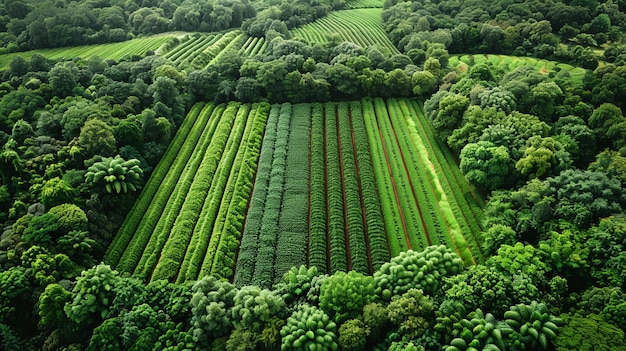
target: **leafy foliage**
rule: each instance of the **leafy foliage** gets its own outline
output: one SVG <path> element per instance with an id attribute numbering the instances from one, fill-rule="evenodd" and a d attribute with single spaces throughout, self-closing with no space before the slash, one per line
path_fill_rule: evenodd
<path id="1" fill-rule="evenodd" d="M 287 320 L 287 324 L 282 328 L 280 333 L 282 338 L 281 350 L 294 351 L 317 349 L 338 351 L 337 337 L 336 335 L 337 329 L 336 324 L 321 310 L 316 307 L 304 304 L 299 307 Z"/>
<path id="2" fill-rule="evenodd" d="M 143 171 L 139 166 L 141 161 L 135 159 L 125 160 L 118 155 L 113 158 L 107 157 L 95 163 L 88 168 L 88 172 L 85 175 L 85 182 L 92 187 L 104 187 L 107 193 L 112 193 L 131 192 L 136 191 L 141 188 Z"/>
<path id="3" fill-rule="evenodd" d="M 77 324 L 96 325 L 102 318 L 107 309 L 112 303 L 115 296 L 115 292 L 114 288 L 118 283 L 120 278 L 117 272 L 111 269 L 109 265 L 100 264 L 90 269 L 82 272 L 80 277 L 72 290 L 73 300 L 65 305 L 64 310 L 70 321 Z"/>
<path id="4" fill-rule="evenodd" d="M 521 349 L 528 348 L 545 350 L 549 348 L 549 343 L 554 341 L 560 326 L 562 326 L 563 321 L 549 313 L 545 304 L 532 301 L 530 305 L 522 304 L 517 304 L 504 313 L 504 317 L 508 325 L 519 335 L 515 335 L 511 347 L 515 349 Z"/>
<path id="5" fill-rule="evenodd" d="M 554 343 L 557 350 L 562 351 L 575 349 L 583 351 L 588 350 L 609 350 L 622 351 L 626 350 L 626 339 L 622 330 L 604 321 L 600 316 L 593 314 L 586 316 L 564 314 L 563 318 L 565 325 L 559 329 L 559 333 Z"/>
<path id="6" fill-rule="evenodd" d="M 354 318 L 361 314 L 363 307 L 376 299 L 374 279 L 370 276 L 366 276 L 355 271 L 346 272 L 337 272 L 323 281 L 321 288 L 319 305 L 321 309 L 325 312 L 338 323 Z"/>
<path id="7" fill-rule="evenodd" d="M 401 295 L 393 297 L 387 309 L 389 321 L 397 326 L 399 333 L 411 340 L 419 338 L 426 332 L 433 317 L 434 301 L 429 297 L 424 295 L 424 291 L 417 289 L 411 289 Z"/>
<path id="8" fill-rule="evenodd" d="M 429 246 L 423 252 L 418 252 L 410 250 L 392 258 L 390 262 L 384 264 L 374 275 L 374 280 L 377 286 L 376 292 L 384 299 L 390 300 L 393 295 L 400 295 L 414 288 L 421 289 L 428 294 L 437 294 L 441 285 L 441 278 L 459 273 L 464 265 L 461 260 L 454 252 L 442 245 L 440 246 Z"/>
<path id="9" fill-rule="evenodd" d="M 191 301 L 193 315 L 192 320 L 194 339 L 202 344 L 207 343 L 215 337 L 219 337 L 224 335 L 232 328 L 231 311 L 237 291 L 235 287 L 229 283 L 220 281 L 210 276 L 202 279 L 195 283 L 192 288 L 193 294 Z"/>

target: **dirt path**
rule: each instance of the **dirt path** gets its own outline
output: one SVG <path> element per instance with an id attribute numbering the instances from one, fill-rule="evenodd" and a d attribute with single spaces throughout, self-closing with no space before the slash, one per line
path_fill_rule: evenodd
<path id="1" fill-rule="evenodd" d="M 358 176 L 357 176 L 360 204 L 361 205 L 362 219 L 366 249 L 368 264 L 369 273 L 372 274 L 374 273 L 371 255 L 370 246 L 369 235 L 367 223 L 367 215 L 364 203 L 362 191 L 361 175 L 355 138 L 352 117 L 352 111 L 350 107 L 348 110 L 352 144 L 355 164 L 356 171 Z"/>
<path id="2" fill-rule="evenodd" d="M 345 185 L 345 179 L 343 163 L 343 158 L 342 145 L 340 135 L 339 118 L 337 110 L 337 107 L 335 107 L 335 121 L 337 134 L 336 137 L 338 146 L 339 168 L 341 180 L 341 186 L 343 202 L 344 231 L 344 239 L 346 250 L 347 270 L 350 271 L 352 270 L 352 256 L 350 247 L 349 226 L 347 212 L 347 199 Z"/>

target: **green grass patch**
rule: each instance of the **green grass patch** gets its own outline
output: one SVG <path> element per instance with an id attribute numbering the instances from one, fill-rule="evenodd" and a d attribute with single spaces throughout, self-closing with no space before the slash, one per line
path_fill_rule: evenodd
<path id="1" fill-rule="evenodd" d="M 23 52 L 0 55 L 0 70 L 7 69 L 12 59 L 18 55 L 29 61 L 33 55 L 38 54 L 52 60 L 71 59 L 77 57 L 85 59 L 97 56 L 105 60 L 119 60 L 127 56 L 131 56 L 136 55 L 143 56 L 149 51 L 155 51 L 158 49 L 172 37 L 177 36 L 177 34 L 172 33 L 168 33 L 142 38 L 138 38 L 123 42 L 60 48 L 34 50 Z"/>

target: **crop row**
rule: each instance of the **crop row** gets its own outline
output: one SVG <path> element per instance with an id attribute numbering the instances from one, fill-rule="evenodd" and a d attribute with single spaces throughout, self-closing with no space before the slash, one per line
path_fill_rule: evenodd
<path id="1" fill-rule="evenodd" d="M 446 181 L 445 177 L 442 173 L 440 164 L 436 164 L 432 161 L 439 163 L 433 150 L 428 150 L 422 136 L 418 131 L 415 123 L 411 118 L 411 114 L 404 103 L 401 107 L 396 100 L 389 100 L 390 103 L 394 105 L 396 109 L 401 109 L 398 114 L 401 124 L 409 133 L 415 147 L 418 151 L 423 172 L 422 176 L 426 179 L 426 183 L 430 185 L 430 193 L 429 204 L 436 209 L 438 216 L 437 218 L 442 219 L 447 233 L 443 238 L 449 247 L 454 247 L 460 256 L 466 264 L 475 263 L 471 253 L 468 251 L 467 242 L 461 228 L 460 220 L 464 220 L 464 218 L 456 216 L 453 211 L 447 193 L 449 192 L 444 190 L 442 183 Z"/>
<path id="2" fill-rule="evenodd" d="M 139 197 L 135 202 L 129 213 L 133 214 L 126 217 L 105 256 L 104 261 L 109 264 L 116 266 L 125 249 L 128 245 L 154 198 L 161 186 L 168 172 L 176 160 L 184 158 L 180 152 L 186 142 L 186 140 L 196 123 L 202 123 L 199 116 L 204 106 L 202 103 L 198 103 L 193 106 L 174 137 L 160 161 L 153 171 L 148 181 L 145 185 Z M 212 105 L 207 105 L 207 108 L 212 108 Z"/>
<path id="3" fill-rule="evenodd" d="M 375 45 L 380 45 L 388 49 L 391 54 L 396 54 L 398 51 L 385 34 L 381 23 L 380 16 L 382 9 L 354 9 L 352 10 L 336 11 L 312 23 L 293 30 L 292 35 L 301 37 L 310 42 L 315 43 L 322 43 L 328 41 L 328 35 L 339 34 L 343 40 L 350 41 L 363 47 Z M 368 31 L 363 29 L 368 27 Z"/>
<path id="4" fill-rule="evenodd" d="M 37 54 L 53 60 L 59 60 L 65 58 L 69 59 L 77 57 L 85 59 L 97 56 L 105 60 L 119 60 L 128 56 L 139 55 L 143 55 L 147 52 L 156 50 L 172 37 L 164 35 L 162 36 L 156 36 L 132 39 L 132 40 L 114 43 L 89 45 L 59 48 L 41 49 L 0 55 L 0 70 L 7 69 L 10 63 L 14 57 L 19 56 L 27 60 L 31 59 L 33 55 Z"/>
<path id="5" fill-rule="evenodd" d="M 334 103 L 326 103 L 325 108 L 325 130 L 326 160 L 325 159 L 326 168 L 328 232 L 330 248 L 330 268 L 331 272 L 342 271 L 348 271 L 351 267 L 349 249 L 349 244 L 346 246 L 347 239 L 344 212 L 344 203 L 342 185 L 342 178 L 340 166 L 340 158 L 337 128 L 337 117 Z"/>
<path id="6" fill-rule="evenodd" d="M 312 103 L 311 125 L 310 148 L 311 157 L 310 168 L 309 233 L 308 265 L 317 267 L 320 272 L 326 272 L 328 267 L 327 245 L 326 190 L 325 161 L 324 124 L 324 109 L 321 103 Z"/>
<path id="7" fill-rule="evenodd" d="M 206 127 L 195 149 L 184 168 L 165 207 L 162 212 L 149 241 L 144 249 L 139 262 L 135 264 L 135 267 L 133 275 L 141 279 L 148 279 L 155 266 L 166 243 L 169 239 L 176 219 L 182 208 L 198 170 L 203 160 L 202 156 L 210 146 L 212 141 L 212 137 L 216 130 L 218 125 L 218 118 L 212 118 Z"/>
<path id="8" fill-rule="evenodd" d="M 240 172 L 243 157 L 256 112 L 256 105 L 251 109 L 240 110 L 239 113 L 249 115 L 245 124 L 236 123 L 234 130 L 243 130 L 240 147 L 237 139 L 229 139 L 226 148 L 228 154 L 224 156 L 218 167 L 219 177 L 214 179 L 218 180 L 212 184 L 208 199 L 211 203 L 204 211 L 211 214 L 206 217 L 202 227 L 197 228 L 198 238 L 188 249 L 186 255 L 191 258 L 182 263 L 188 262 L 193 263 L 182 270 L 185 274 L 184 280 L 194 280 L 207 274 L 211 267 L 217 254 L 217 249 L 219 245 L 230 205 L 234 195 L 234 184 Z M 205 233 L 211 233 L 210 238 Z M 232 167 L 228 166 L 232 161 Z M 239 115 L 236 120 L 239 121 Z"/>
<path id="9" fill-rule="evenodd" d="M 346 3 L 346 7 L 350 9 L 365 8 L 382 8 L 383 6 L 383 1 L 381 0 L 348 0 Z"/>
<path id="10" fill-rule="evenodd" d="M 410 117 L 399 105 L 396 99 L 388 99 L 389 110 L 393 110 L 395 128 L 402 131 L 405 147 L 409 150 L 407 154 L 416 166 L 412 168 L 411 176 L 418 180 L 412 183 L 421 185 L 420 189 L 415 189 L 418 195 L 419 201 L 428 215 L 425 219 L 428 226 L 436 236 L 433 240 L 433 244 L 445 244 L 458 252 L 463 251 L 465 242 L 456 217 L 451 213 L 446 194 L 441 185 L 441 181 L 436 172 L 436 168 L 431 159 L 434 155 L 427 151 L 423 141 Z"/>
<path id="11" fill-rule="evenodd" d="M 291 267 L 306 264 L 308 220 L 308 193 L 309 165 L 310 119 L 311 109 L 310 104 L 298 104 L 293 106 L 290 129 L 289 140 L 287 150 L 286 167 L 282 208 L 280 215 L 276 258 L 274 266 L 274 280 L 280 279 Z"/>
<path id="12" fill-rule="evenodd" d="M 407 230 L 402 209 L 398 204 L 397 190 L 390 172 L 391 171 L 384 144 L 382 135 L 379 130 L 374 109 L 373 101 L 365 98 L 362 102 L 362 111 L 369 142 L 377 186 L 381 203 L 381 207 L 391 255 L 396 256 L 401 252 L 411 248 L 410 243 L 406 237 Z"/>
<path id="13" fill-rule="evenodd" d="M 190 238 L 191 232 L 195 227 L 197 221 L 191 221 L 190 216 L 200 216 L 204 219 L 200 211 L 204 204 L 207 197 L 207 192 L 212 182 L 216 177 L 216 170 L 219 159 L 216 155 L 221 155 L 235 119 L 238 106 L 231 103 L 203 133 L 200 143 L 201 147 L 195 151 L 185 168 L 163 213 L 154 231 L 156 235 L 155 245 L 148 244 L 133 275 L 144 280 L 150 278 L 152 273 L 154 279 L 167 278 L 163 274 L 177 273 Z M 173 242 L 176 257 L 181 256 L 177 262 L 168 261 L 167 257 L 173 255 L 166 255 L 164 262 L 159 256 L 167 251 L 164 249 L 166 242 Z M 167 266 L 176 266 L 166 270 L 155 269 L 155 266 L 163 266 L 162 262 Z M 186 244 L 176 244 L 181 241 L 188 243 Z M 182 212 L 184 217 L 179 217 Z M 175 222 L 179 223 L 174 227 Z"/>
<path id="14" fill-rule="evenodd" d="M 185 280 L 195 280 L 200 274 L 204 262 L 207 255 L 213 255 L 215 251 L 214 239 L 212 233 L 222 202 L 223 196 L 231 196 L 231 194 L 225 194 L 224 190 L 231 171 L 231 166 L 237 150 L 240 138 L 239 135 L 242 131 L 243 125 L 240 121 L 246 118 L 250 110 L 246 107 L 243 111 L 239 111 L 235 117 L 237 124 L 229 123 L 231 128 L 235 133 L 236 139 L 227 141 L 226 152 L 213 156 L 218 158 L 219 162 L 205 201 L 200 213 L 200 218 L 194 230 L 193 238 L 185 254 L 185 259 L 188 263 L 185 268 Z M 224 144 L 226 135 L 225 132 L 219 141 Z"/>
<path id="15" fill-rule="evenodd" d="M 252 57 L 263 52 L 262 51 L 266 45 L 266 40 L 262 37 L 248 37 L 248 38 L 239 51 L 239 54 L 243 57 Z"/>
<path id="16" fill-rule="evenodd" d="M 280 106 L 280 114 L 277 129 L 275 145 L 271 169 L 267 196 L 261 226 L 261 231 L 259 237 L 259 245 L 253 277 L 251 282 L 256 285 L 267 287 L 271 285 L 274 280 L 274 266 L 277 253 L 276 248 L 278 239 L 280 214 L 282 209 L 282 205 L 284 189 L 286 165 L 288 143 L 290 131 L 290 121 L 292 113 L 292 105 L 288 103 Z"/>
<path id="17" fill-rule="evenodd" d="M 361 105 L 358 101 L 350 103 L 350 119 L 357 171 L 359 175 L 358 180 L 360 182 L 361 198 L 365 226 L 364 226 L 368 244 L 371 264 L 371 269 L 375 271 L 384 263 L 388 261 L 390 257 L 381 208 L 381 203 L 378 195 L 376 181 L 373 168 L 368 137 L 363 117 Z"/>
<path id="18" fill-rule="evenodd" d="M 196 147 L 201 148 L 199 141 L 203 135 L 204 130 L 210 127 L 221 113 L 222 108 L 214 108 L 210 105 L 207 105 L 200 114 L 195 123 L 188 137 L 179 151 L 175 160 L 169 169 L 156 194 L 145 213 L 132 211 L 129 215 L 130 217 L 137 216 L 142 218 L 135 230 L 128 233 L 121 230 L 117 236 L 130 234 L 133 240 L 130 240 L 116 267 L 120 272 L 134 272 L 144 250 L 153 236 L 156 227 L 173 193 L 186 166 Z M 205 143 L 205 148 L 209 145 Z"/>
<path id="19" fill-rule="evenodd" d="M 194 230 L 199 217 L 205 218 L 214 214 L 205 214 L 201 212 L 210 191 L 223 195 L 223 184 L 232 166 L 232 162 L 242 135 L 248 111 L 247 105 L 239 109 L 239 104 L 234 104 L 229 105 L 221 116 L 215 131 L 210 139 L 210 143 L 205 152 L 193 154 L 190 170 L 196 169 L 191 176 L 181 177 L 179 184 L 183 184 L 182 193 L 170 202 L 162 218 L 175 218 L 171 227 L 168 222 L 166 227 L 158 232 L 167 233 L 163 237 L 169 236 L 167 240 L 163 246 L 159 245 L 156 252 L 151 252 L 149 256 L 144 252 L 143 260 L 148 257 L 141 271 L 135 271 L 135 276 L 144 279 L 149 277 L 153 280 L 163 279 L 172 280 L 176 278 L 192 237 L 198 231 Z M 195 168 L 196 158 L 200 160 L 200 166 Z M 208 231 L 199 234 L 209 236 L 212 232 Z M 185 198 L 180 206 L 181 202 L 178 198 Z"/>
<path id="20" fill-rule="evenodd" d="M 390 125 L 393 130 L 394 135 L 397 139 L 405 169 L 408 176 L 407 181 L 411 191 L 411 197 L 417 206 L 426 237 L 426 241 L 428 245 L 436 245 L 447 242 L 449 247 L 454 247 L 452 242 L 449 242 L 450 237 L 444 234 L 446 224 L 440 212 L 436 207 L 436 199 L 434 192 L 426 175 L 426 167 L 418 151 L 418 147 L 410 134 L 408 129 L 403 120 L 404 117 L 393 99 L 387 99 L 387 108 Z"/>
<path id="21" fill-rule="evenodd" d="M 280 113 L 280 109 L 273 107 L 270 111 L 259 157 L 255 180 L 249 205 L 236 264 L 234 283 L 239 286 L 242 286 L 250 283 L 254 274 L 255 265 L 258 253 L 262 221 L 265 210 L 265 204 L 268 194 L 269 183 L 276 140 L 277 138 L 277 130 Z"/>
<path id="22" fill-rule="evenodd" d="M 196 69 L 203 69 L 208 65 L 228 46 L 232 43 L 243 38 L 243 33 L 238 30 L 234 30 L 224 34 L 216 41 L 210 45 L 195 54 L 193 59 L 190 63 L 191 66 Z"/>
<path id="23" fill-rule="evenodd" d="M 205 45 L 209 44 L 215 40 L 216 40 L 220 37 L 213 34 L 203 36 L 196 36 L 188 39 L 170 51 L 164 54 L 163 57 L 170 60 L 175 64 L 179 64 L 197 50 Z"/>
<path id="24" fill-rule="evenodd" d="M 228 279 L 232 277 L 235 264 L 235 256 L 241 240 L 245 214 L 248 206 L 259 154 L 270 107 L 266 102 L 256 107 L 248 120 L 248 124 L 244 133 L 245 140 L 238 152 L 235 163 L 237 169 L 231 173 L 226 187 L 225 194 L 232 194 L 232 196 L 223 198 L 218 219 L 215 223 L 212 238 L 220 239 L 214 256 L 207 255 L 203 264 L 201 275 L 209 274 L 219 278 Z"/>
<path id="25" fill-rule="evenodd" d="M 472 190 L 470 185 L 461 173 L 450 151 L 443 145 L 439 143 L 430 124 L 415 101 L 400 100 L 400 105 L 407 116 L 411 116 L 418 132 L 422 137 L 426 150 L 432 157 L 434 168 L 443 188 L 443 193 L 451 196 L 448 200 L 449 209 L 458 220 L 461 229 L 466 235 L 473 257 L 478 260 L 484 259 L 478 243 L 478 236 L 482 229 L 481 225 L 482 219 L 482 201 Z"/>
<path id="26" fill-rule="evenodd" d="M 423 221 L 424 217 L 415 198 L 413 189 L 411 183 L 411 179 L 408 173 L 409 170 L 403 155 L 397 138 L 389 120 L 388 110 L 383 99 L 378 98 L 374 100 L 374 104 L 378 125 L 383 137 L 383 142 L 386 146 L 387 157 L 389 161 L 390 171 L 396 187 L 399 203 L 405 216 L 406 233 L 412 248 L 425 248 L 429 243 L 428 229 Z"/>
<path id="27" fill-rule="evenodd" d="M 183 67 L 188 65 L 202 52 L 213 45 L 222 38 L 223 35 L 219 34 L 214 35 L 209 35 L 201 38 L 203 39 L 196 42 L 187 47 L 173 60 L 174 64 L 180 67 Z"/>
<path id="28" fill-rule="evenodd" d="M 365 238 L 365 226 L 363 220 L 363 214 L 360 189 L 356 164 L 348 104 L 346 103 L 339 103 L 337 107 L 337 115 L 340 151 L 340 162 L 343 184 L 343 192 L 345 208 L 344 215 L 348 232 L 352 270 L 366 274 L 370 274 L 370 265 L 369 252 Z"/>

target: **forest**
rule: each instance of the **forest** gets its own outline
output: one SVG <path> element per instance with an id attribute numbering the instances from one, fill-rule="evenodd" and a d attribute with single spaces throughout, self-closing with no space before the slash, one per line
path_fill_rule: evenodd
<path id="1" fill-rule="evenodd" d="M 300 0 L 4 0 L 0 7 L 0 346 L 5 350 L 386 350 L 429 351 L 626 350 L 626 0 Z"/>

